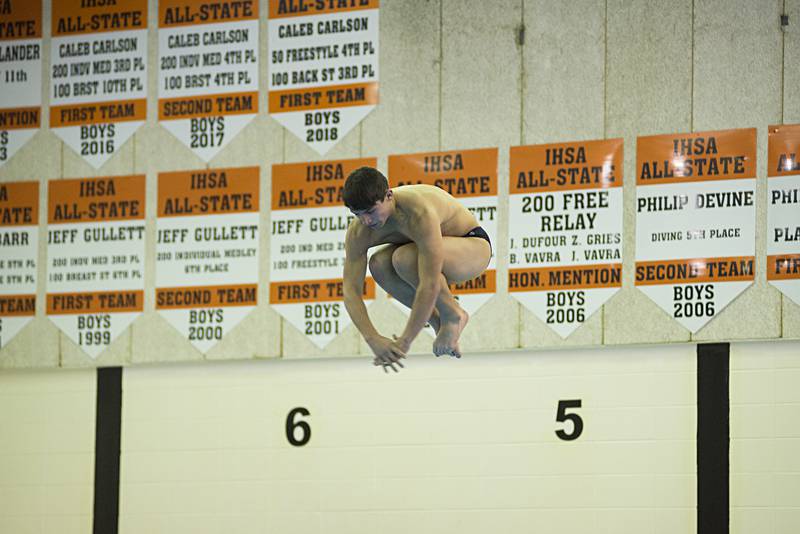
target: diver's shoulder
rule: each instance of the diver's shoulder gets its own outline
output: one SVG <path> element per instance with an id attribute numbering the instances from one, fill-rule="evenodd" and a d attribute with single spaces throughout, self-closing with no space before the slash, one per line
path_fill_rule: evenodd
<path id="1" fill-rule="evenodd" d="M 369 234 L 370 230 L 366 227 L 357 219 L 352 219 L 349 224 L 345 234 L 345 241 L 347 244 L 360 245 L 369 240 Z"/>
<path id="2" fill-rule="evenodd" d="M 398 186 L 391 188 L 394 193 L 399 193 L 404 194 L 406 193 L 417 194 L 425 192 L 437 192 L 442 191 L 440 188 L 434 185 L 428 184 L 418 183 L 420 184 L 407 184 Z"/>

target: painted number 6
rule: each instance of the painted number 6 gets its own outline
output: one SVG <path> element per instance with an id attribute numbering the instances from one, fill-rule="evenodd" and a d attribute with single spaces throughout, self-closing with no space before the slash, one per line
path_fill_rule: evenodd
<path id="1" fill-rule="evenodd" d="M 299 414 L 303 416 L 309 416 L 310 412 L 304 408 L 300 407 L 292 410 L 289 413 L 286 420 L 286 437 L 290 444 L 297 447 L 306 445 L 309 441 L 311 436 L 311 429 L 309 424 L 304 421 L 295 422 L 295 417 Z M 295 436 L 295 432 L 298 428 L 302 431 L 299 439 Z"/>

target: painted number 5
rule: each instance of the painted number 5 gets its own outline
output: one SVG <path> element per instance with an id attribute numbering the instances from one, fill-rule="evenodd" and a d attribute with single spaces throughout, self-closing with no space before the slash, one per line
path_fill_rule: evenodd
<path id="1" fill-rule="evenodd" d="M 571 421 L 573 427 L 571 433 L 567 433 L 562 429 L 554 431 L 560 440 L 571 441 L 576 439 L 581 435 L 583 428 L 583 419 L 576 413 L 567 413 L 567 409 L 581 407 L 581 400 L 560 400 L 557 407 L 556 421 L 559 422 Z"/>

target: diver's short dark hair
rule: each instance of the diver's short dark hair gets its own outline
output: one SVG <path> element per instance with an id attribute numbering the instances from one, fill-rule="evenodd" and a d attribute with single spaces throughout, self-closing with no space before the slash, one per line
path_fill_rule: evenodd
<path id="1" fill-rule="evenodd" d="M 376 169 L 369 167 L 360 167 L 352 172 L 346 179 L 343 189 L 343 198 L 345 206 L 352 210 L 365 210 L 370 208 L 377 202 L 383 199 L 388 189 L 388 181 L 384 175 Z"/>

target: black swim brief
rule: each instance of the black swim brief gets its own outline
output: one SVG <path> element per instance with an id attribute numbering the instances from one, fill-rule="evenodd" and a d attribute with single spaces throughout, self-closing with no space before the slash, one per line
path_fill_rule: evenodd
<path id="1" fill-rule="evenodd" d="M 480 226 L 474 228 L 461 237 L 476 237 L 484 239 L 490 244 L 490 251 L 491 249 L 491 242 L 489 237 L 485 230 Z"/>

